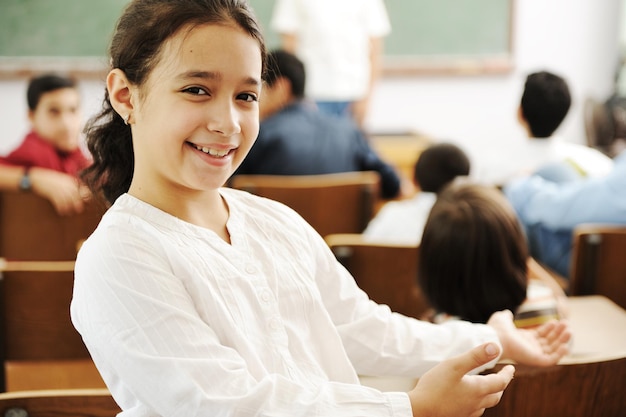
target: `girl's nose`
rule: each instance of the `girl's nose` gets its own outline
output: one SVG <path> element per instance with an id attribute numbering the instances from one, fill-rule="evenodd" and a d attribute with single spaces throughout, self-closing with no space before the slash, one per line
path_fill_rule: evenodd
<path id="1" fill-rule="evenodd" d="M 235 103 L 229 102 L 218 103 L 216 102 L 209 113 L 209 120 L 207 127 L 210 131 L 217 132 L 225 136 L 231 136 L 241 132 L 239 121 L 238 112 L 234 104 Z"/>

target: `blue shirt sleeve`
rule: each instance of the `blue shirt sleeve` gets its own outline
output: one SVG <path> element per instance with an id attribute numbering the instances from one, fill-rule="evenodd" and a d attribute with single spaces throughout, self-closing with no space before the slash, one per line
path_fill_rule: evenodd
<path id="1" fill-rule="evenodd" d="M 552 229 L 570 229 L 581 223 L 605 223 L 626 224 L 626 153 L 615 160 L 615 165 L 612 171 L 607 176 L 559 184 L 547 181 L 537 176 L 533 176 L 516 180 L 504 187 L 505 194 L 510 201 L 524 224 L 529 225 L 541 224 Z"/>
<path id="2" fill-rule="evenodd" d="M 379 156 L 369 144 L 363 133 L 357 130 L 355 134 L 357 135 L 356 144 L 357 150 L 356 150 L 359 160 L 360 170 L 365 171 L 375 171 L 379 173 L 381 180 L 381 196 L 386 199 L 397 197 L 400 191 L 401 180 L 394 168 L 389 164 L 382 160 Z"/>

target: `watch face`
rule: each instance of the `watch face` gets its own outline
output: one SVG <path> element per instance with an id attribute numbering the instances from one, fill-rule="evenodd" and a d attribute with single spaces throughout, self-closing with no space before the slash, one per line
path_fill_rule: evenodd
<path id="1" fill-rule="evenodd" d="M 19 186 L 21 190 L 26 191 L 31 189 L 31 184 L 30 177 L 28 172 L 26 172 L 22 177 L 20 181 L 20 185 Z"/>

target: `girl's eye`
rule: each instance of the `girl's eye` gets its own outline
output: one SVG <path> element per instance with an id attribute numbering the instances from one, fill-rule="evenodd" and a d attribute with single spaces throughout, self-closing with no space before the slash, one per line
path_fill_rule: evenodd
<path id="1" fill-rule="evenodd" d="M 258 97 L 256 95 L 248 93 L 242 93 L 237 96 L 237 99 L 243 100 L 247 102 L 254 102 L 258 101 Z"/>
<path id="2" fill-rule="evenodd" d="M 184 88 L 183 92 L 189 93 L 193 95 L 208 95 L 208 93 L 203 89 L 199 87 L 189 87 L 185 89 Z"/>

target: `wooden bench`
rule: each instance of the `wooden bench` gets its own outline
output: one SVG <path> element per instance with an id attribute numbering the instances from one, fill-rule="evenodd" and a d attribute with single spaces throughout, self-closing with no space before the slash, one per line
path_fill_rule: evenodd
<path id="1" fill-rule="evenodd" d="M 267 175 L 238 175 L 232 178 L 230 186 L 281 202 L 298 212 L 319 234 L 323 236 L 333 233 L 359 233 L 363 231 L 374 214 L 378 199 L 380 187 L 380 177 L 376 172 L 370 171 L 330 174 L 293 176 Z"/>
<path id="2" fill-rule="evenodd" d="M 71 260 L 75 259 L 80 244 L 93 232 L 106 209 L 94 202 L 89 202 L 82 213 L 69 216 L 59 216 L 48 200 L 33 193 L 2 191 L 0 195 L 0 257 L 17 260 Z"/>

